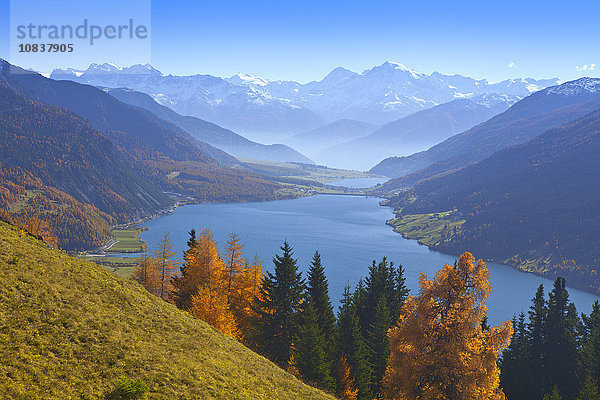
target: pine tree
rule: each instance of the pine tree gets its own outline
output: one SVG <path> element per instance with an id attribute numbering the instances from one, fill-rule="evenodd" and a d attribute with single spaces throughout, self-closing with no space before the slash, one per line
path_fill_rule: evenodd
<path id="1" fill-rule="evenodd" d="M 372 400 L 372 393 L 370 384 L 372 373 L 367 357 L 367 349 L 361 332 L 355 299 L 361 285 L 360 282 L 354 297 L 350 293 L 348 285 L 345 288 L 338 316 L 339 348 L 338 355 L 346 356 L 348 361 L 355 386 L 358 391 L 358 399 L 363 400 Z"/>
<path id="2" fill-rule="evenodd" d="M 588 376 L 584 381 L 579 391 L 578 396 L 576 400 L 600 400 L 600 395 L 598 389 L 597 381 L 592 378 L 593 377 Z"/>
<path id="3" fill-rule="evenodd" d="M 365 281 L 365 288 L 366 292 L 364 300 L 364 305 L 361 306 L 360 322 L 364 337 L 368 337 L 368 332 L 371 326 L 374 322 L 374 313 L 381 296 L 384 296 L 388 310 L 394 309 L 398 302 L 396 287 L 396 272 L 392 263 L 388 263 L 387 259 L 384 257 L 381 262 L 377 263 L 374 259 L 369 269 L 369 273 Z"/>
<path id="4" fill-rule="evenodd" d="M 512 400 L 527 400 L 531 398 L 528 390 L 531 384 L 530 379 L 531 370 L 529 368 L 528 349 L 529 345 L 527 335 L 527 331 L 524 313 L 520 313 L 518 318 L 513 318 L 514 333 L 509 346 L 503 353 L 500 361 L 501 377 L 501 385 L 507 397 Z"/>
<path id="5" fill-rule="evenodd" d="M 254 334 L 258 336 L 252 339 L 257 344 L 260 351 L 281 366 L 286 366 L 292 355 L 292 342 L 298 332 L 299 318 L 304 298 L 304 282 L 297 268 L 297 260 L 293 258 L 293 252 L 286 240 L 281 248 L 283 255 L 276 255 L 273 259 L 275 269 L 274 273 L 267 272 L 261 286 L 260 292 L 256 299 L 254 308 L 256 312 L 255 323 L 256 328 Z"/>
<path id="6" fill-rule="evenodd" d="M 404 275 L 405 271 L 401 264 L 395 272 L 395 295 L 391 305 L 390 306 L 391 323 L 394 324 L 398 319 L 400 315 L 403 306 L 409 294 L 409 290 L 406 284 L 406 279 Z"/>
<path id="7" fill-rule="evenodd" d="M 385 296 L 381 295 L 374 310 L 374 321 L 369 330 L 369 334 L 367 342 L 369 347 L 369 360 L 373 370 L 372 393 L 379 394 L 381 387 L 381 382 L 384 376 L 390 351 L 388 336 L 388 332 L 391 322 L 389 310 Z"/>
<path id="8" fill-rule="evenodd" d="M 578 317 L 573 303 L 569 303 L 569 296 L 564 278 L 558 277 L 554 283 L 554 287 L 549 296 L 545 333 L 544 349 L 545 353 L 545 375 L 551 385 L 556 385 L 566 397 L 571 399 L 576 396 L 577 384 L 577 379 L 575 374 L 577 365 L 577 333 Z"/>
<path id="9" fill-rule="evenodd" d="M 159 276 L 158 278 L 160 287 L 158 293 L 159 297 L 164 300 L 168 300 L 169 298 L 170 280 L 177 266 L 178 262 L 174 260 L 175 253 L 173 250 L 173 245 L 170 240 L 168 233 L 165 233 L 160 242 L 157 249 L 155 251 L 155 256 L 157 260 Z"/>
<path id="10" fill-rule="evenodd" d="M 194 269 L 197 265 L 198 257 L 198 242 L 196 236 L 196 232 L 193 228 L 189 233 L 190 238 L 188 239 L 187 244 L 188 248 L 183 254 L 183 262 L 180 267 L 180 275 L 174 275 L 171 279 L 171 284 L 173 288 L 172 294 L 175 304 L 179 309 L 188 310 L 192 304 L 191 298 L 198 290 L 199 283 L 194 275 Z"/>
<path id="11" fill-rule="evenodd" d="M 579 360 L 579 374 L 582 379 L 591 379 L 597 382 L 600 381 L 600 304 L 597 300 L 593 306 L 590 316 L 584 316 L 583 319 L 584 332 Z"/>
<path id="12" fill-rule="evenodd" d="M 553 386 L 550 392 L 544 395 L 543 400 L 562 400 L 562 397 L 559 390 L 557 386 L 555 386 L 557 385 Z"/>
<path id="13" fill-rule="evenodd" d="M 301 377 L 306 381 L 324 389 L 333 390 L 335 385 L 331 373 L 332 368 L 327 351 L 327 342 L 324 334 L 319 324 L 317 313 L 312 301 L 309 301 L 302 313 L 301 321 L 298 332 L 294 341 L 294 353 L 295 364 Z"/>
<path id="14" fill-rule="evenodd" d="M 336 338 L 336 320 L 329 296 L 328 282 L 321 262 L 321 258 L 318 250 L 314 255 L 307 276 L 307 301 L 313 304 L 317 317 L 318 325 L 322 331 L 325 342 L 325 349 L 330 364 L 333 369 L 337 358 L 335 350 L 336 346 L 335 342 Z"/>
<path id="15" fill-rule="evenodd" d="M 459 400 L 476 399 L 504 399 L 504 395 L 499 387 L 499 374 L 497 359 L 498 352 L 506 347 L 512 334 L 512 327 L 509 320 L 501 326 L 484 332 L 481 328 L 481 321 L 486 310 L 485 301 L 491 290 L 489 283 L 489 271 L 482 260 L 477 261 L 467 252 L 460 257 L 456 267 L 445 265 L 442 270 L 437 272 L 433 280 L 428 280 L 423 274 L 419 280 L 420 292 L 418 297 L 411 296 L 406 301 L 397 325 L 392 328 L 389 335 L 391 353 L 384 381 L 384 399 L 418 399 L 422 400 L 445 399 Z"/>
<path id="16" fill-rule="evenodd" d="M 528 343 L 527 366 L 528 372 L 527 374 L 529 385 L 526 386 L 526 398 L 541 398 L 548 387 L 545 370 L 546 360 L 545 362 L 546 321 L 548 312 L 545 298 L 543 285 L 540 285 L 537 290 L 528 313 L 529 317 L 529 322 L 527 325 L 527 339 Z"/>

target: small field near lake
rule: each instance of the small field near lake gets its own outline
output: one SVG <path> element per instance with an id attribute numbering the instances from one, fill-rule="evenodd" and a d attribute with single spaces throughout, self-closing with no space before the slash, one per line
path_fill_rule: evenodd
<path id="1" fill-rule="evenodd" d="M 106 252 L 123 253 L 138 253 L 146 251 L 146 245 L 138 236 L 141 231 L 140 229 L 132 229 L 120 230 L 114 229 L 111 234 L 113 238 L 107 245 L 106 248 Z"/>
<path id="2" fill-rule="evenodd" d="M 454 235 L 460 231 L 462 225 L 465 221 L 459 214 L 454 211 L 448 211 L 446 212 L 425 214 L 401 215 L 388 221 L 387 224 L 393 227 L 395 232 L 400 233 L 407 239 L 418 240 L 419 243 L 430 246 L 439 244 L 446 240 L 448 240 Z"/>

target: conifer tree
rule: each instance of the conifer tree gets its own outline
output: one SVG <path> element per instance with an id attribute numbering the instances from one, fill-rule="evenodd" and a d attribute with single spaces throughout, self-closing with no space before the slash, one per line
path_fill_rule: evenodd
<path id="1" fill-rule="evenodd" d="M 530 384 L 529 379 L 531 372 L 529 368 L 528 351 L 528 340 L 524 313 L 520 313 L 518 318 L 513 318 L 514 333 L 509 346 L 503 353 L 500 361 L 501 377 L 501 385 L 507 397 L 512 400 L 526 400 L 530 398 L 527 390 Z"/>
<path id="2" fill-rule="evenodd" d="M 159 285 L 160 285 L 158 292 L 159 297 L 164 300 L 169 300 L 170 282 L 171 277 L 175 271 L 178 262 L 174 260 L 175 253 L 173 250 L 173 246 L 168 233 L 165 233 L 155 251 L 155 256 L 157 260 Z"/>
<path id="3" fill-rule="evenodd" d="M 179 309 L 188 310 L 192 304 L 192 296 L 197 292 L 199 284 L 194 273 L 194 269 L 197 268 L 198 254 L 198 243 L 195 229 L 192 229 L 189 233 L 189 238 L 187 242 L 188 247 L 183 254 L 183 261 L 180 267 L 180 271 L 179 275 L 174 275 L 171 279 L 171 284 L 173 288 L 172 294 L 175 304 Z"/>
<path id="4" fill-rule="evenodd" d="M 532 305 L 528 311 L 529 319 L 527 326 L 527 334 L 528 348 L 526 353 L 529 383 L 526 388 L 527 398 L 541 398 L 547 387 L 547 381 L 545 371 L 545 350 L 546 330 L 547 308 L 544 292 L 544 287 L 540 284 L 532 301 Z"/>
<path id="5" fill-rule="evenodd" d="M 563 399 L 560 393 L 558 386 L 554 385 L 551 390 L 551 391 L 545 394 L 543 398 L 543 400 L 561 400 Z"/>
<path id="6" fill-rule="evenodd" d="M 486 310 L 485 301 L 491 290 L 489 283 L 489 271 L 482 260 L 475 262 L 473 255 L 467 252 L 460 256 L 456 267 L 446 265 L 429 281 L 423 274 L 419 280 L 420 290 L 418 297 L 411 296 L 407 299 L 398 322 L 389 332 L 391 353 L 384 381 L 383 397 L 389 399 L 424 400 L 443 399 L 462 400 L 481 399 L 504 399 L 504 395 L 499 387 L 499 371 L 497 365 L 497 353 L 507 346 L 512 332 L 510 320 L 501 326 L 484 332 L 481 328 L 481 321 Z"/>
<path id="7" fill-rule="evenodd" d="M 336 320 L 329 296 L 328 282 L 322 264 L 320 255 L 317 250 L 313 257 L 307 276 L 307 301 L 312 303 L 315 309 L 318 325 L 322 331 L 325 342 L 325 349 L 327 353 L 329 362 L 333 368 L 336 361 L 335 343 L 336 329 Z"/>
<path id="8" fill-rule="evenodd" d="M 596 382 L 600 382 L 600 304 L 597 300 L 593 306 L 591 314 L 583 317 L 584 332 L 579 360 L 580 369 L 579 370 L 579 374 L 582 379 L 590 379 Z"/>
<path id="9" fill-rule="evenodd" d="M 189 311 L 193 316 L 204 321 L 223 333 L 234 338 L 238 338 L 238 330 L 226 296 L 221 290 L 211 288 L 206 285 L 202 285 L 192 297 L 192 305 Z"/>
<path id="10" fill-rule="evenodd" d="M 577 396 L 576 400 L 600 400 L 600 395 L 598 390 L 597 381 L 592 378 L 593 377 L 588 376 L 584 381 L 579 391 L 578 398 Z"/>
<path id="11" fill-rule="evenodd" d="M 190 275 L 194 276 L 192 282 L 198 282 L 198 286 L 205 285 L 212 289 L 221 288 L 225 287 L 226 274 L 225 271 L 225 265 L 220 256 L 218 246 L 211 231 L 205 228 L 201 232 L 197 240 L 197 259 L 195 265 L 193 264 L 192 272 Z"/>
<path id="12" fill-rule="evenodd" d="M 388 336 L 388 332 L 391 322 L 389 310 L 385 296 L 381 294 L 374 311 L 374 321 L 369 330 L 368 338 L 369 356 L 370 363 L 373 369 L 372 393 L 379 394 L 381 387 L 381 382 L 384 376 L 390 351 Z"/>
<path id="13" fill-rule="evenodd" d="M 363 400 L 371 400 L 372 396 L 371 385 L 370 387 L 372 372 L 367 357 L 368 357 L 366 345 L 360 329 L 356 303 L 356 294 L 360 293 L 360 281 L 354 297 L 350 294 L 349 286 L 345 287 L 340 309 L 338 315 L 339 349 L 338 353 L 342 356 L 346 356 L 354 382 L 355 387 L 358 391 L 358 399 Z"/>
<path id="14" fill-rule="evenodd" d="M 374 260 L 369 268 L 369 272 L 365 282 L 365 292 L 364 304 L 360 306 L 361 310 L 360 321 L 364 337 L 368 337 L 368 332 L 374 321 L 374 313 L 381 296 L 384 296 L 388 310 L 392 309 L 398 303 L 396 289 L 396 279 L 395 270 L 392 263 L 389 263 L 385 257 L 378 263 Z"/>
<path id="15" fill-rule="evenodd" d="M 235 291 L 230 297 L 231 309 L 235 317 L 239 330 L 240 336 L 248 345 L 252 345 L 251 340 L 252 335 L 251 330 L 251 324 L 252 318 L 256 316 L 252 306 L 255 299 L 259 294 L 260 289 L 263 278 L 262 264 L 256 255 L 251 263 L 246 261 L 243 269 L 236 279 Z"/>
<path id="16" fill-rule="evenodd" d="M 159 272 L 157 268 L 157 264 L 156 260 L 145 253 L 139 258 L 139 262 L 132 277 L 145 288 L 149 292 L 158 296 L 160 295 L 160 289 Z"/>
<path id="17" fill-rule="evenodd" d="M 403 306 L 409 294 L 409 290 L 406 284 L 406 279 L 404 275 L 405 271 L 401 264 L 395 272 L 395 296 L 392 302 L 390 310 L 391 320 L 392 325 L 397 321 L 400 314 Z"/>
<path id="18" fill-rule="evenodd" d="M 242 254 L 244 246 L 236 232 L 231 232 L 225 246 L 225 252 L 224 256 L 225 264 L 225 270 L 226 290 L 228 297 L 234 296 L 233 292 L 236 290 L 236 280 L 242 272 L 245 264 Z"/>
<path id="19" fill-rule="evenodd" d="M 569 296 L 564 278 L 558 277 L 554 283 L 554 287 L 549 296 L 545 334 L 544 348 L 545 356 L 544 372 L 550 385 L 556 385 L 565 396 L 570 399 L 574 398 L 577 392 L 577 379 L 575 374 L 577 365 L 577 329 L 578 317 L 573 303 L 569 303 Z"/>
<path id="20" fill-rule="evenodd" d="M 275 268 L 274 273 L 267 272 L 261 286 L 260 292 L 255 301 L 255 335 L 258 336 L 252 339 L 259 347 L 260 351 L 281 366 L 286 366 L 290 361 L 292 354 L 292 344 L 294 337 L 298 334 L 299 316 L 303 305 L 305 284 L 297 267 L 297 260 L 293 258 L 293 250 L 286 240 L 281 248 L 284 254 L 274 256 L 273 261 Z"/>
<path id="21" fill-rule="evenodd" d="M 331 373 L 332 368 L 327 350 L 327 344 L 324 333 L 319 325 L 317 313 L 312 301 L 309 300 L 303 312 L 298 332 L 294 341 L 294 357 L 296 366 L 301 377 L 306 381 L 324 389 L 333 390 L 335 385 Z"/>

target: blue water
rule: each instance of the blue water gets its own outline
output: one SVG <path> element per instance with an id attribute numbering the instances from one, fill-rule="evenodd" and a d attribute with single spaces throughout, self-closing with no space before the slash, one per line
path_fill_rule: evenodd
<path id="1" fill-rule="evenodd" d="M 387 182 L 390 178 L 383 178 L 373 177 L 371 178 L 362 178 L 344 179 L 336 181 L 330 182 L 329 181 L 328 185 L 337 186 L 343 186 L 351 188 L 368 188 Z"/>
<path id="2" fill-rule="evenodd" d="M 265 269 L 273 270 L 272 257 L 280 252 L 279 247 L 285 239 L 292 245 L 301 270 L 306 270 L 316 249 L 320 251 L 328 276 L 332 298 L 337 306 L 345 284 L 355 285 L 359 279 L 366 276 L 368 267 L 374 259 L 380 260 L 383 256 L 405 267 L 407 282 L 412 294 L 417 294 L 417 280 L 420 272 L 431 276 L 446 263 L 453 263 L 456 257 L 434 252 L 414 241 L 404 239 L 384 223 L 393 216 L 391 208 L 378 206 L 379 199 L 353 196 L 335 196 L 321 195 L 301 199 L 254 203 L 207 204 L 183 206 L 174 214 L 157 218 L 146 223 L 150 230 L 140 234 L 151 249 L 155 248 L 160 238 L 165 232 L 169 232 L 179 257 L 185 247 L 188 236 L 187 232 L 194 228 L 198 231 L 205 227 L 210 228 L 222 248 L 229 232 L 236 231 L 245 245 L 245 257 L 250 258 L 257 254 L 262 261 Z M 490 263 L 491 279 L 494 290 L 488 301 L 490 321 L 495 324 L 510 318 L 514 315 L 527 310 L 538 286 L 542 283 L 548 291 L 552 288 L 552 281 L 519 271 L 508 266 Z M 596 296 L 579 290 L 568 289 L 579 311 L 589 313 Z"/>

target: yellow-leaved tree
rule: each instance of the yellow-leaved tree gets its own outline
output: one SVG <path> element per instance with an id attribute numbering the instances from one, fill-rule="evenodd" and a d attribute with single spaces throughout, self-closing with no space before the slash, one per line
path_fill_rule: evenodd
<path id="1" fill-rule="evenodd" d="M 160 277 L 161 275 L 158 270 L 158 264 L 156 259 L 145 254 L 139 258 L 138 265 L 134 271 L 133 278 L 143 286 L 149 292 L 157 296 L 160 296 L 160 290 L 161 286 Z"/>
<path id="2" fill-rule="evenodd" d="M 350 367 L 345 356 L 339 357 L 338 366 L 338 384 L 339 390 L 338 390 L 340 398 L 344 400 L 357 400 L 358 396 L 358 390 L 355 385 L 354 380 L 351 375 Z"/>
<path id="3" fill-rule="evenodd" d="M 197 276 L 195 283 L 199 286 L 206 286 L 211 289 L 217 289 L 222 290 L 226 285 L 225 265 L 220 257 L 217 243 L 212 233 L 209 229 L 203 229 L 198 238 L 196 259 L 193 263 L 192 269 Z"/>
<path id="4" fill-rule="evenodd" d="M 240 338 L 247 336 L 251 328 L 251 320 L 254 315 L 253 304 L 255 298 L 260 294 L 260 288 L 263 278 L 262 264 L 256 255 L 251 263 L 245 262 L 244 267 L 236 277 L 234 286 L 234 290 L 230 295 L 229 300 L 232 307 L 232 311 L 234 315 L 240 331 Z"/>
<path id="5" fill-rule="evenodd" d="M 389 331 L 390 355 L 383 385 L 383 397 L 387 399 L 408 400 L 439 400 L 506 399 L 499 386 L 499 372 L 497 361 L 498 353 L 508 345 L 512 332 L 512 326 L 509 320 L 499 327 L 482 329 L 482 324 L 487 308 L 485 301 L 490 294 L 489 271 L 482 259 L 476 262 L 472 254 L 465 251 L 455 266 L 445 265 L 430 281 L 423 273 L 419 280 L 420 290 L 418 296 L 410 296 L 403 306 L 398 323 Z"/>
<path id="6" fill-rule="evenodd" d="M 202 320 L 209 324 L 223 333 L 234 338 L 238 338 L 238 330 L 228 302 L 225 294 L 222 290 L 216 289 L 212 289 L 205 285 L 199 287 L 197 293 L 192 298 L 192 306 L 189 311 L 193 316 Z"/>
<path id="7" fill-rule="evenodd" d="M 47 244 L 53 247 L 57 247 L 58 243 L 58 240 L 49 223 L 42 218 L 39 210 L 29 207 L 21 210 L 21 214 L 14 220 L 17 226 L 27 231 L 33 235 L 41 237 Z"/>
<path id="8" fill-rule="evenodd" d="M 158 274 L 158 278 L 159 286 L 157 295 L 164 300 L 170 300 L 170 285 L 171 277 L 174 273 L 179 262 L 175 260 L 175 253 L 173 250 L 173 245 L 169 237 L 169 233 L 165 233 L 161 239 L 155 252 L 156 266 L 156 270 Z"/>
<path id="9" fill-rule="evenodd" d="M 244 246 L 236 232 L 231 232 L 225 246 L 225 266 L 224 275 L 226 288 L 225 288 L 230 301 L 236 289 L 236 281 L 238 281 L 240 275 L 244 269 L 245 261 L 242 256 Z"/>

